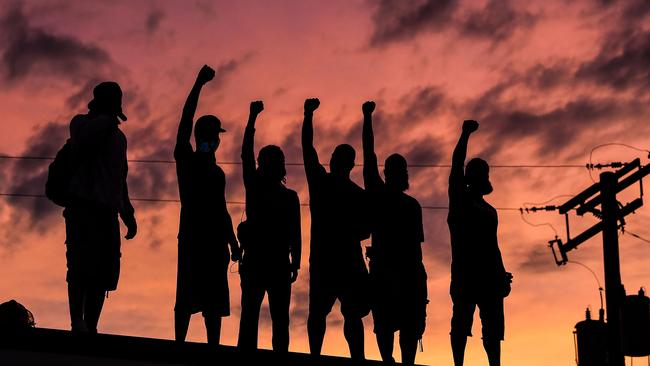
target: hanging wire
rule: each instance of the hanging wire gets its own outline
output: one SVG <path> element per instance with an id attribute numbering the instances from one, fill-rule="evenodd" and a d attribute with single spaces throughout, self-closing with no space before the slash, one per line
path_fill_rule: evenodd
<path id="1" fill-rule="evenodd" d="M 527 224 L 533 227 L 537 227 L 546 226 L 550 228 L 554 233 L 557 238 L 558 232 L 556 228 L 549 222 L 537 223 L 533 223 L 527 220 L 524 216 L 524 212 L 527 206 L 539 206 L 544 205 L 555 200 L 559 198 L 566 197 L 573 197 L 572 195 L 562 194 L 553 197 L 543 202 L 526 202 L 522 203 L 523 209 L 520 209 L 520 216 L 523 221 Z"/>
<path id="2" fill-rule="evenodd" d="M 516 169 L 539 168 L 547 168 L 551 169 L 556 168 L 584 168 L 584 165 L 574 164 L 551 164 L 547 165 L 541 164 L 516 164 L 512 165 L 504 164 L 497 164 L 493 165 L 490 165 L 490 168 L 509 168 Z M 15 160 L 46 160 L 50 161 L 54 160 L 54 157 L 44 156 L 24 156 L 0 155 L 0 159 Z M 142 163 L 165 164 L 175 164 L 175 161 L 171 160 L 157 159 L 128 159 L 128 163 Z M 451 165 L 447 164 L 408 164 L 409 168 L 451 168 Z M 241 161 L 218 161 L 217 164 L 224 165 L 241 165 Z M 285 165 L 292 166 L 304 166 L 304 163 L 294 162 L 286 162 Z M 328 166 L 330 164 L 324 163 L 322 165 Z M 363 166 L 363 164 L 356 164 L 356 166 Z M 384 166 L 384 164 L 378 164 L 379 167 Z"/>
<path id="3" fill-rule="evenodd" d="M 589 156 L 589 163 L 588 167 L 593 165 L 593 153 L 597 150 L 604 147 L 613 146 L 619 146 L 624 147 L 635 150 L 641 152 L 649 153 L 648 157 L 650 157 L 650 150 L 644 149 L 639 148 L 628 144 L 615 142 L 611 142 L 609 143 L 599 144 L 591 149 Z M 596 182 L 592 175 L 592 170 L 588 169 L 590 179 L 595 183 Z"/>
<path id="4" fill-rule="evenodd" d="M 604 308 L 603 296 L 603 292 L 606 290 L 602 287 L 601 283 L 596 274 L 591 268 L 584 264 L 578 261 L 570 260 L 566 262 L 578 265 L 586 269 L 591 273 L 595 280 L 598 286 L 600 301 L 600 309 Z"/>
<path id="5" fill-rule="evenodd" d="M 131 201 L 152 202 L 180 203 L 180 199 L 164 199 L 158 198 L 138 197 L 129 198 Z M 0 196 L 13 197 L 36 198 L 46 198 L 46 196 L 42 194 L 26 194 L 22 193 L 0 192 Z M 438 211 L 447 210 L 450 208 L 447 206 L 429 206 L 425 205 L 420 207 L 424 210 L 434 210 Z M 501 211 L 519 211 L 519 208 L 509 207 L 497 207 L 494 209 Z M 226 201 L 227 204 L 238 205 L 245 205 L 245 201 Z M 305 203 L 301 203 L 300 206 L 305 207 L 309 207 L 309 204 Z"/>
<path id="6" fill-rule="evenodd" d="M 568 197 L 573 197 L 573 195 L 563 194 L 559 195 L 558 195 L 551 198 L 546 201 L 542 202 L 526 202 L 522 203 L 522 205 L 527 206 L 537 206 L 544 205 L 555 200 L 559 198 Z"/>
<path id="7" fill-rule="evenodd" d="M 649 243 L 650 243 L 650 240 L 647 239 L 635 233 L 630 231 L 627 229 L 625 229 L 624 232 L 625 234 L 629 234 L 634 237 L 644 242 Z"/>
<path id="8" fill-rule="evenodd" d="M 558 232 L 554 226 L 549 222 L 539 223 L 533 223 L 527 220 L 524 215 L 523 211 L 521 211 L 520 214 L 520 218 L 527 224 L 533 227 L 539 227 L 546 226 L 550 228 L 554 233 L 556 238 L 557 236 L 558 238 Z"/>

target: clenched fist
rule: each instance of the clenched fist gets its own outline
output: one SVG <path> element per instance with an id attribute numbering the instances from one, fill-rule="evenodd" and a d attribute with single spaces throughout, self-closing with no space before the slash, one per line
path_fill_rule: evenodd
<path id="1" fill-rule="evenodd" d="M 463 122 L 462 131 L 464 132 L 471 133 L 475 132 L 478 128 L 479 127 L 479 123 L 477 121 L 473 120 L 466 120 Z"/>
<path id="2" fill-rule="evenodd" d="M 362 106 L 362 110 L 364 115 L 367 115 L 372 114 L 375 109 L 375 105 L 376 106 L 374 101 L 366 101 Z"/>
<path id="3" fill-rule="evenodd" d="M 307 113 L 312 113 L 319 107 L 320 103 L 320 102 L 318 98 L 310 98 L 305 100 L 304 107 L 304 111 Z"/>
<path id="4" fill-rule="evenodd" d="M 204 84 L 210 81 L 214 78 L 215 74 L 215 73 L 214 69 L 213 69 L 207 65 L 204 65 L 199 72 L 197 79 L 200 83 Z"/>
<path id="5" fill-rule="evenodd" d="M 250 114 L 255 115 L 259 114 L 260 113 L 264 110 L 264 106 L 262 101 L 252 101 L 250 105 Z"/>

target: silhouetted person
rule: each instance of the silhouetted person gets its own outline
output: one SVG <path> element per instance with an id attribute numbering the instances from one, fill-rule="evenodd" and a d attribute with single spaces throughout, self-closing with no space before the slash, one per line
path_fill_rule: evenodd
<path id="1" fill-rule="evenodd" d="M 426 322 L 427 286 L 425 269 L 422 260 L 421 244 L 424 240 L 421 205 L 415 199 L 403 192 L 409 188 L 407 164 L 405 158 L 398 154 L 392 154 L 386 159 L 384 171 L 385 183 L 380 176 L 374 146 L 374 138 L 372 126 L 372 114 L 375 108 L 375 102 L 364 102 L 362 109 L 364 114 L 363 133 L 364 166 L 363 171 L 365 188 L 370 197 L 372 245 L 368 252 L 372 295 L 371 305 L 374 322 L 374 329 L 382 359 L 388 363 L 394 363 L 393 354 L 394 333 L 399 330 L 399 340 L 403 364 L 414 364 L 418 341 L 424 333 Z"/>
<path id="2" fill-rule="evenodd" d="M 190 143 L 194 118 L 201 88 L 214 77 L 215 72 L 205 64 L 200 71 L 184 106 L 178 130 L 176 146 L 174 152 L 181 205 L 178 239 L 178 259 L 177 286 L 175 310 L 175 337 L 177 341 L 185 341 L 191 314 L 202 312 L 206 327 L 208 343 L 218 344 L 220 339 L 221 318 L 230 314 L 229 291 L 227 278 L 229 258 L 228 243 L 231 248 L 233 261 L 239 260 L 240 253 L 239 246 L 233 230 L 231 218 L 227 209 L 225 197 L 225 173 L 216 163 L 215 154 L 220 142 L 220 133 L 225 132 L 219 119 L 212 115 L 205 115 L 197 119 L 194 129 L 196 152 Z"/>
<path id="3" fill-rule="evenodd" d="M 453 302 L 453 314 L 451 322 L 451 342 L 455 366 L 462 366 L 467 338 L 471 333 L 475 306 L 479 307 L 482 326 L 483 344 L 487 354 L 490 366 L 500 366 L 500 343 L 504 337 L 504 297 L 509 294 L 511 275 L 505 271 L 497 240 L 497 228 L 498 222 L 497 211 L 482 197 L 491 193 L 493 189 L 489 179 L 489 167 L 486 161 L 479 158 L 472 159 L 464 166 L 470 134 L 478 129 L 478 122 L 469 119 L 463 123 L 461 136 L 453 153 L 451 173 L 449 179 L 449 207 L 448 222 L 451 238 L 452 257 L 450 294 Z"/>
<path id="4" fill-rule="evenodd" d="M 369 237 L 365 192 L 350 179 L 350 173 L 355 164 L 355 149 L 347 144 L 338 145 L 332 154 L 329 174 L 321 164 L 313 144 L 313 113 L 320 103 L 318 99 L 306 99 L 304 107 L 304 120 L 302 130 L 303 155 L 310 196 L 311 224 L 309 312 L 308 321 L 308 330 L 310 350 L 313 355 L 320 355 L 326 328 L 326 318 L 338 298 L 341 304 L 341 309 L 344 319 L 344 333 L 353 359 L 364 359 L 364 332 L 362 318 L 369 313 L 368 292 L 368 274 L 363 257 L 360 241 Z"/>
<path id="5" fill-rule="evenodd" d="M 129 199 L 127 183 L 127 139 L 119 128 L 120 120 L 125 121 L 126 117 L 121 110 L 122 90 L 116 82 L 102 82 L 93 89 L 93 99 L 88 103 L 89 113 L 75 116 L 70 123 L 70 141 L 73 155 L 77 165 L 70 181 L 71 198 L 63 213 L 66 224 L 66 245 L 68 292 L 72 331 L 95 333 L 106 293 L 117 288 L 120 269 L 120 229 L 118 215 L 127 227 L 126 239 L 132 239 L 137 231 L 134 209 Z"/>
<path id="6" fill-rule="evenodd" d="M 301 236 L 300 205 L 297 193 L 285 187 L 284 183 L 286 174 L 284 154 L 278 146 L 270 145 L 266 146 L 259 151 L 257 169 L 255 163 L 254 148 L 255 120 L 264 107 L 262 101 L 255 101 L 250 104 L 250 113 L 243 140 L 242 153 L 243 177 L 246 193 L 246 211 L 248 231 L 244 237 L 239 232 L 243 253 L 243 257 L 240 269 L 242 296 L 242 304 L 238 344 L 239 348 L 249 350 L 257 348 L 258 328 L 260 307 L 264 297 L 267 292 L 272 325 L 272 345 L 274 351 L 287 352 L 289 344 L 289 309 L 291 293 L 291 285 L 297 279 L 301 255 Z"/>

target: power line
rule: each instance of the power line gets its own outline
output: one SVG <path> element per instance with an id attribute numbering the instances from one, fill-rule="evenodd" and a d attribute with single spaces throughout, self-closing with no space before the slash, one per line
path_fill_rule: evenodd
<path id="1" fill-rule="evenodd" d="M 130 201 L 149 202 L 176 203 L 180 203 L 180 199 L 163 199 L 159 198 L 137 197 L 131 197 Z M 9 193 L 5 192 L 1 192 L 0 196 L 11 197 L 34 198 L 46 198 L 46 196 L 42 194 Z M 420 207 L 423 209 L 428 210 L 447 210 L 450 208 L 447 206 L 443 206 L 428 205 Z M 519 208 L 505 207 L 498 207 L 494 209 L 501 211 L 519 211 Z M 227 204 L 236 205 L 245 205 L 245 201 L 226 201 Z M 299 204 L 304 207 L 309 207 L 309 204 L 305 203 Z"/>
<path id="2" fill-rule="evenodd" d="M 522 169 L 535 168 L 550 169 L 573 168 L 577 168 L 586 169 L 586 165 L 574 164 L 551 164 L 547 165 L 539 164 L 516 164 L 512 165 L 502 164 L 497 164 L 489 166 L 492 168 L 501 168 Z M 11 160 L 46 160 L 50 161 L 54 160 L 54 157 L 42 156 L 21 156 L 1 155 L 0 159 Z M 171 160 L 157 159 L 129 159 L 128 162 L 133 163 L 171 164 L 175 164 L 175 161 Z M 451 164 L 409 164 L 409 168 L 451 168 Z M 241 165 L 241 161 L 218 161 L 217 163 L 221 165 Z M 292 166 L 303 166 L 305 163 L 291 162 L 286 162 L 285 165 Z M 363 166 L 363 164 L 357 164 L 357 166 Z M 382 164 L 378 164 L 378 166 L 385 166 Z M 330 165 L 325 163 L 322 165 Z"/>

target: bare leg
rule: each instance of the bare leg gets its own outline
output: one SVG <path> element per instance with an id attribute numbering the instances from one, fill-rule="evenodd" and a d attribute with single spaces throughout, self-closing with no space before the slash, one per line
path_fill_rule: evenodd
<path id="1" fill-rule="evenodd" d="M 69 307 L 71 323 L 71 328 L 73 332 L 87 332 L 87 328 L 83 318 L 84 308 L 84 298 L 85 296 L 83 287 L 78 285 L 68 283 L 68 291 Z"/>
<path id="2" fill-rule="evenodd" d="M 221 323 L 222 320 L 220 316 L 209 315 L 207 316 L 204 315 L 204 321 L 206 328 L 207 336 L 207 340 L 208 344 L 212 344 L 217 345 L 220 343 L 220 339 Z"/>
<path id="3" fill-rule="evenodd" d="M 320 315 L 315 315 L 310 312 L 307 323 L 308 335 L 309 339 L 310 351 L 311 355 L 320 355 L 321 353 L 323 343 L 326 330 L 326 317 Z"/>
<path id="4" fill-rule="evenodd" d="M 91 333 L 97 333 L 97 327 L 99 319 L 103 306 L 106 293 L 104 289 L 87 289 L 85 298 L 84 315 L 84 319 L 88 328 Z"/>
<path id="5" fill-rule="evenodd" d="M 351 318 L 349 317 L 344 319 L 344 334 L 347 342 L 349 346 L 351 358 L 355 360 L 365 360 L 364 343 L 364 332 L 363 323 L 361 318 Z"/>
<path id="6" fill-rule="evenodd" d="M 175 337 L 176 342 L 184 342 L 188 331 L 191 314 L 189 313 L 179 311 L 175 311 L 174 315 Z"/>
<path id="7" fill-rule="evenodd" d="M 467 336 L 461 335 L 451 335 L 451 343 L 454 362 L 454 366 L 463 366 L 464 362 L 464 354 L 466 346 L 467 340 Z"/>
<path id="8" fill-rule="evenodd" d="M 415 360 L 418 340 L 415 335 L 408 332 L 404 332 L 400 331 L 400 335 L 399 339 L 402 358 L 402 365 L 415 365 Z"/>
<path id="9" fill-rule="evenodd" d="M 392 355 L 393 353 L 394 333 L 390 332 L 384 333 L 377 333 L 376 337 L 382 360 L 386 363 L 391 365 L 395 363 L 395 361 Z"/>
<path id="10" fill-rule="evenodd" d="M 488 357 L 489 365 L 492 366 L 500 366 L 500 352 L 501 354 L 500 340 L 496 339 L 483 338 L 483 345 Z"/>

